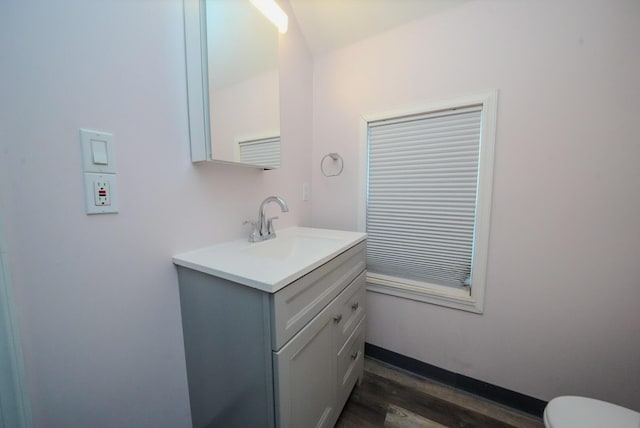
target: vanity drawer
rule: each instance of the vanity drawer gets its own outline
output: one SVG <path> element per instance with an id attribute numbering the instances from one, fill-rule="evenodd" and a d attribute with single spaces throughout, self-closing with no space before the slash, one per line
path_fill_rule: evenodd
<path id="1" fill-rule="evenodd" d="M 364 350 L 364 346 L 366 319 L 366 314 L 358 324 L 355 330 L 349 338 L 338 354 L 338 391 L 337 393 L 338 403 L 345 403 L 356 381 L 363 374 Z"/>
<path id="2" fill-rule="evenodd" d="M 361 319 L 365 313 L 366 279 L 366 271 L 360 274 L 340 295 L 337 299 L 337 315 L 340 320 L 338 323 L 339 329 L 339 333 L 336 337 L 337 342 L 336 345 L 337 349 L 341 349 L 344 344 L 353 332 Z"/>
<path id="3" fill-rule="evenodd" d="M 270 301 L 271 311 L 272 349 L 276 352 L 310 321 L 330 302 L 337 296 L 365 269 L 365 260 L 366 242 L 361 242 L 338 256 L 272 295 Z"/>

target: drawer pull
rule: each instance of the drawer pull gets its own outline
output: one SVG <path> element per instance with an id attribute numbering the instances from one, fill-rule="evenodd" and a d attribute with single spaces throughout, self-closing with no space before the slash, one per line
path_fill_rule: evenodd
<path id="1" fill-rule="evenodd" d="M 351 304 L 351 308 L 354 312 L 355 311 L 359 308 L 359 304 L 358 302 Z"/>
<path id="2" fill-rule="evenodd" d="M 340 321 L 342 320 L 342 314 L 338 314 L 337 316 L 333 318 L 333 319 L 336 324 L 341 322 Z"/>
<path id="3" fill-rule="evenodd" d="M 351 355 L 351 359 L 354 360 L 356 360 L 358 358 L 360 351 L 356 351 L 355 353 Z"/>

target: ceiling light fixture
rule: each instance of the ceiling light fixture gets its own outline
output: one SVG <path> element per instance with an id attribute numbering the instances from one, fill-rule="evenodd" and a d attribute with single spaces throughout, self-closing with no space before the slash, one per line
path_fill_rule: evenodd
<path id="1" fill-rule="evenodd" d="M 286 14 L 274 0 L 250 0 L 250 2 L 266 16 L 278 29 L 280 33 L 286 33 L 288 25 L 288 17 Z"/>

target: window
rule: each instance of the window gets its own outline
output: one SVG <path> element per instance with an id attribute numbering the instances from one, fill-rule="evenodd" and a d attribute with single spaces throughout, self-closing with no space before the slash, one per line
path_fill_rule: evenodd
<path id="1" fill-rule="evenodd" d="M 280 167 L 280 137 L 278 136 L 273 137 L 263 138 L 238 142 L 239 154 L 239 161 L 242 163 L 263 166 L 267 169 L 275 169 Z"/>
<path id="2" fill-rule="evenodd" d="M 367 263 L 369 290 L 481 313 L 483 308 L 493 165 L 496 100 L 496 91 L 423 107 L 411 111 L 365 118 L 367 139 L 366 228 L 368 235 Z"/>

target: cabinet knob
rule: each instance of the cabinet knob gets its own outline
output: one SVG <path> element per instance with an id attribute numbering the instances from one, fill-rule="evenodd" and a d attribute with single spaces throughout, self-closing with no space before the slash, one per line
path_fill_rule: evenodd
<path id="1" fill-rule="evenodd" d="M 356 302 L 352 304 L 351 307 L 352 310 L 355 311 L 359 308 L 359 304 L 360 303 Z"/>
<path id="2" fill-rule="evenodd" d="M 356 360 L 358 358 L 360 351 L 356 351 L 355 353 L 351 355 L 351 359 L 354 360 Z"/>
<path id="3" fill-rule="evenodd" d="M 333 318 L 333 319 L 336 324 L 340 322 L 342 319 L 342 314 L 338 314 L 337 316 Z"/>

